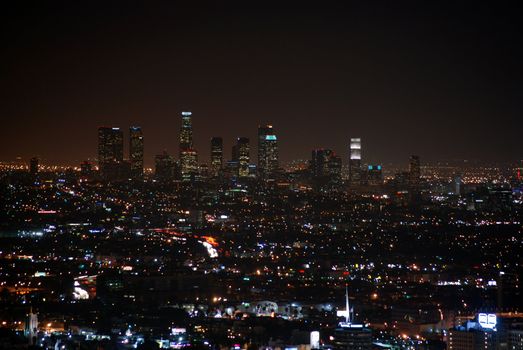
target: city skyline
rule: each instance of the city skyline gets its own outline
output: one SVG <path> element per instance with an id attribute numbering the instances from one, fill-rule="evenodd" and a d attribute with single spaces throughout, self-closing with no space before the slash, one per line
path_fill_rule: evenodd
<path id="1" fill-rule="evenodd" d="M 52 163 L 73 164 L 95 156 L 96 140 L 92 132 L 100 125 L 120 126 L 127 132 L 128 126 L 139 125 L 149 137 L 145 149 L 146 166 L 151 166 L 155 155 L 165 150 L 177 154 L 177 141 L 173 134 L 179 127 L 178 113 L 187 109 L 194 112 L 195 144 L 201 159 L 209 159 L 208 139 L 221 135 L 228 150 L 231 140 L 243 136 L 255 141 L 257 125 L 272 124 L 278 128 L 281 162 L 299 158 L 307 159 L 311 150 L 320 147 L 336 150 L 345 161 L 348 155 L 347 143 L 351 134 L 363 138 L 370 162 L 400 162 L 411 153 L 420 154 L 425 160 L 469 159 L 485 161 L 514 161 L 522 159 L 518 130 L 522 127 L 519 80 L 522 51 L 518 39 L 522 30 L 517 10 L 500 5 L 470 6 L 440 2 L 436 5 L 405 2 L 386 5 L 387 12 L 366 4 L 351 3 L 314 7 L 304 4 L 297 10 L 292 5 L 277 7 L 266 4 L 255 7 L 233 4 L 198 7 L 170 4 L 153 6 L 129 5 L 123 8 L 65 5 L 58 11 L 48 3 L 32 9 L 10 8 L 5 23 L 8 40 L 1 59 L 5 70 L 2 92 L 6 100 L 1 109 L 8 132 L 0 142 L 0 160 L 13 160 L 18 156 L 28 159 L 36 155 Z"/>
<path id="2" fill-rule="evenodd" d="M 222 146 L 224 154 L 223 163 L 234 158 L 226 149 L 233 150 L 239 138 L 251 138 L 243 136 L 235 137 L 229 140 L 219 135 L 212 136 L 201 145 L 193 145 L 192 125 L 191 128 L 191 151 L 196 151 L 197 164 L 212 165 L 212 153 L 209 144 L 216 138 L 222 139 Z M 85 158 L 79 158 L 69 161 L 50 159 L 39 154 L 30 154 L 26 156 L 17 156 L 11 159 L 0 159 L 0 163 L 27 163 L 34 158 L 48 165 L 68 166 L 77 167 L 80 163 L 88 161 L 94 164 L 100 162 L 99 153 L 96 149 L 99 145 L 99 135 L 91 155 Z M 488 160 L 471 158 L 459 158 L 450 156 L 446 158 L 434 158 L 424 159 L 424 162 L 432 164 L 445 163 L 453 164 L 490 165 L 498 166 L 511 164 L 515 166 L 520 164 L 523 160 L 519 159 Z M 174 136 L 176 145 L 170 148 L 165 147 L 149 157 L 151 151 L 144 147 L 138 161 L 143 164 L 143 168 L 154 168 L 155 156 L 162 154 L 168 154 L 179 160 L 181 154 L 180 138 L 183 128 L 179 122 L 178 134 Z M 124 126 L 105 126 L 97 126 L 98 134 L 100 129 L 117 130 L 127 142 L 122 141 L 123 160 L 131 162 L 131 139 L 133 130 L 139 130 L 141 143 L 143 148 L 143 139 L 149 137 L 143 131 L 141 126 L 136 125 Z M 372 154 L 368 154 L 368 149 L 376 149 L 364 141 L 365 157 L 361 156 L 360 166 L 375 164 L 387 164 L 396 167 L 409 168 L 407 158 L 410 154 L 400 154 L 397 160 L 382 160 Z M 309 150 L 309 154 L 296 158 L 286 159 L 283 164 L 288 165 L 295 161 L 310 161 L 310 151 L 322 149 L 332 150 L 338 154 L 344 166 L 350 167 L 351 151 L 351 145 L 355 139 L 349 137 L 346 146 L 338 150 L 323 146 L 319 146 Z M 258 165 L 259 159 L 258 149 L 259 145 L 251 142 L 250 152 L 253 152 L 251 163 Z M 270 127 L 272 130 L 273 125 L 258 125 L 258 138 L 260 128 Z M 190 113 L 192 121 L 192 112 L 180 112 L 183 121 L 183 113 Z M 357 139 L 361 143 L 362 137 Z M 280 137 L 277 142 L 280 143 Z"/>
<path id="3" fill-rule="evenodd" d="M 0 144 L 0 349 L 54 350 L 114 349 L 245 350 L 523 350 L 523 117 L 523 9 L 506 2 L 391 0 L 387 1 L 228 1 L 100 2 L 9 2 L 0 14 L 3 37 L 0 59 L 2 136 Z"/>

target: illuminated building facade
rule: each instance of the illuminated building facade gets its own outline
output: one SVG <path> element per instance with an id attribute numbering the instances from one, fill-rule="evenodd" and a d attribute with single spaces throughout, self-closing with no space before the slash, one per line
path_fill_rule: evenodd
<path id="1" fill-rule="evenodd" d="M 223 166 L 223 139 L 220 137 L 213 137 L 211 140 L 211 170 L 212 176 L 218 176 Z"/>
<path id="2" fill-rule="evenodd" d="M 373 349 L 372 342 L 372 331 L 362 325 L 352 324 L 340 324 L 340 326 L 335 329 L 334 336 L 334 349 L 339 350 L 369 350 Z"/>
<path id="3" fill-rule="evenodd" d="M 332 154 L 328 161 L 327 168 L 328 166 L 328 173 L 332 180 L 340 180 L 341 178 L 342 166 L 342 158 L 335 154 Z"/>
<path id="4" fill-rule="evenodd" d="M 104 178 L 114 178 L 119 171 L 120 166 L 123 162 L 123 133 L 120 128 L 110 127 L 100 127 L 98 130 L 98 154 L 99 170 Z"/>
<path id="5" fill-rule="evenodd" d="M 367 183 L 372 186 L 375 186 L 383 184 L 383 180 L 382 167 L 381 165 L 368 165 L 367 172 Z"/>
<path id="6" fill-rule="evenodd" d="M 366 327 L 362 324 L 354 323 L 353 318 L 354 309 L 349 305 L 348 287 L 346 287 L 345 310 L 337 310 L 337 316 L 346 318 L 344 322 L 340 322 L 334 332 L 334 350 L 369 350 L 373 349 L 372 338 L 372 330 Z"/>
<path id="7" fill-rule="evenodd" d="M 234 157 L 238 162 L 238 177 L 245 177 L 249 176 L 250 149 L 249 142 L 249 138 L 243 137 L 238 137 L 237 141 L 234 153 L 235 153 Z"/>
<path id="8" fill-rule="evenodd" d="M 186 111 L 181 113 L 182 120 L 179 138 L 179 154 L 181 175 L 183 180 L 188 180 L 193 179 L 198 171 L 198 166 L 197 151 L 193 147 L 192 113 L 193 112 Z"/>
<path id="9" fill-rule="evenodd" d="M 352 185 L 360 185 L 362 181 L 362 168 L 361 170 L 362 153 L 361 138 L 350 138 L 349 155 L 349 183 Z"/>
<path id="10" fill-rule="evenodd" d="M 129 156 L 131 170 L 131 174 L 133 178 L 139 178 L 143 176 L 144 154 L 144 144 L 143 135 L 142 131 L 140 127 L 130 127 L 130 133 Z"/>
<path id="11" fill-rule="evenodd" d="M 258 169 L 261 175 L 265 176 L 273 174 L 279 167 L 278 141 L 273 129 L 272 125 L 264 125 L 258 127 Z"/>
<path id="12" fill-rule="evenodd" d="M 198 154 L 196 150 L 192 149 L 185 149 L 181 151 L 180 160 L 180 166 L 182 178 L 185 181 L 193 179 L 198 172 Z"/>
<path id="13" fill-rule="evenodd" d="M 180 155 L 183 150 L 188 149 L 193 149 L 193 141 L 192 118 L 192 112 L 184 111 L 186 112 L 181 112 L 182 121 L 179 138 L 179 145 Z"/>
<path id="14" fill-rule="evenodd" d="M 450 330 L 449 333 L 447 343 L 449 350 L 475 350 L 480 349 L 491 350 L 498 349 L 502 340 L 498 334 L 497 329 L 497 318 L 495 314 L 490 314 L 480 313 L 475 320 L 469 320 L 463 325 Z"/>

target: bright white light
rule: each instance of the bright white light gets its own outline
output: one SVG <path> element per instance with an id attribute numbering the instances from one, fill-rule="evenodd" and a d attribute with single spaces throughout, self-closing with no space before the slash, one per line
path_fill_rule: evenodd
<path id="1" fill-rule="evenodd" d="M 216 258 L 218 257 L 218 253 L 216 249 L 212 247 L 212 245 L 210 243 L 206 242 L 201 242 L 207 250 L 208 253 L 211 258 Z"/>
<path id="2" fill-rule="evenodd" d="M 74 287 L 73 298 L 76 300 L 85 300 L 89 299 L 89 295 L 88 292 L 83 289 L 79 287 Z"/>
<path id="3" fill-rule="evenodd" d="M 496 327 L 497 322 L 497 318 L 495 314 L 489 314 L 481 313 L 479 314 L 478 315 L 478 322 L 482 328 L 491 329 L 495 329 Z"/>
<path id="4" fill-rule="evenodd" d="M 310 332 L 310 345 L 311 349 L 319 349 L 320 347 L 320 335 L 319 331 L 314 331 Z"/>

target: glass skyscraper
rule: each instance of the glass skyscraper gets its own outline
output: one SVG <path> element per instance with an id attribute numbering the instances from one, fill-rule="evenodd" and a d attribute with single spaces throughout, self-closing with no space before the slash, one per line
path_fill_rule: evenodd
<path id="1" fill-rule="evenodd" d="M 217 177 L 219 173 L 222 168 L 223 164 L 223 139 L 220 137 L 213 137 L 211 140 L 211 167 L 212 175 Z"/>
<path id="2" fill-rule="evenodd" d="M 144 144 L 143 135 L 142 131 L 140 127 L 130 127 L 130 133 L 129 156 L 131 170 L 131 174 L 133 178 L 138 178 L 143 175 L 144 155 Z"/>
<path id="3" fill-rule="evenodd" d="M 98 157 L 99 169 L 103 175 L 107 167 L 114 163 L 123 163 L 123 133 L 120 128 L 110 127 L 99 127 L 98 132 Z"/>
<path id="4" fill-rule="evenodd" d="M 191 179 L 198 171 L 197 152 L 193 147 L 193 140 L 192 117 L 192 112 L 186 111 L 181 113 L 182 120 L 179 138 L 179 151 L 180 167 L 182 179 L 187 180 Z"/>
<path id="5" fill-rule="evenodd" d="M 362 181 L 362 171 L 361 167 L 362 153 L 361 138 L 350 138 L 349 157 L 349 181 L 351 185 L 360 185 Z"/>
<path id="6" fill-rule="evenodd" d="M 250 149 L 249 144 L 249 138 L 243 137 L 239 137 L 237 140 L 236 148 L 238 164 L 239 164 L 238 172 L 238 176 L 243 177 L 249 176 Z"/>
<path id="7" fill-rule="evenodd" d="M 278 141 L 273 129 L 272 125 L 264 125 L 258 127 L 258 168 L 261 175 L 265 176 L 273 174 L 279 167 Z"/>

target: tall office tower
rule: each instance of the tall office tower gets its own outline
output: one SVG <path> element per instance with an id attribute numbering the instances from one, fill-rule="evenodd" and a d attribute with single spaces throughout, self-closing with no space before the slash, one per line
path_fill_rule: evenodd
<path id="1" fill-rule="evenodd" d="M 211 140 L 211 170 L 212 176 L 218 176 L 223 165 L 223 139 L 220 137 L 213 137 Z"/>
<path id="2" fill-rule="evenodd" d="M 193 179 L 198 172 L 198 155 L 196 150 L 192 149 L 185 149 L 181 151 L 180 158 L 180 165 L 182 180 L 187 181 Z"/>
<path id="3" fill-rule="evenodd" d="M 409 184 L 412 190 L 419 190 L 420 180 L 421 175 L 420 170 L 420 157 L 416 155 L 412 155 L 409 160 Z"/>
<path id="4" fill-rule="evenodd" d="M 179 150 L 180 154 L 184 150 L 193 148 L 193 139 L 192 120 L 191 118 L 192 112 L 182 112 L 181 114 L 182 118 L 182 122 L 180 131 L 179 140 Z"/>
<path id="5" fill-rule="evenodd" d="M 98 156 L 99 168 L 103 176 L 106 176 L 108 168 L 114 168 L 114 164 L 119 164 L 123 162 L 123 133 L 120 128 L 108 127 L 99 127 L 98 132 Z"/>
<path id="6" fill-rule="evenodd" d="M 29 169 L 30 174 L 34 176 L 38 174 L 39 170 L 39 159 L 36 157 L 30 158 Z"/>
<path id="7" fill-rule="evenodd" d="M 372 186 L 382 185 L 383 183 L 382 165 L 368 165 L 367 178 L 367 183 Z"/>
<path id="8" fill-rule="evenodd" d="M 139 178 L 143 176 L 143 170 L 144 144 L 143 135 L 142 131 L 140 127 L 130 127 L 130 136 L 129 157 L 131 170 L 131 174 L 133 178 Z"/>
<path id="9" fill-rule="evenodd" d="M 321 149 L 313 149 L 312 154 L 310 166 L 311 173 L 313 177 L 320 177 L 325 175 L 325 172 L 328 154 L 332 152 L 331 150 Z"/>
<path id="10" fill-rule="evenodd" d="M 175 159 L 165 151 L 161 154 L 155 156 L 155 176 L 158 180 L 163 181 L 173 180 L 175 173 Z"/>
<path id="11" fill-rule="evenodd" d="M 258 168 L 262 176 L 273 174 L 277 170 L 279 166 L 278 145 L 277 138 L 274 132 L 272 125 L 264 125 L 258 127 Z"/>
<path id="12" fill-rule="evenodd" d="M 330 176 L 334 178 L 341 177 L 341 158 L 335 154 L 332 150 L 328 149 L 316 149 L 312 151 L 311 168 L 311 172 L 314 177 L 319 177 Z"/>
<path id="13" fill-rule="evenodd" d="M 327 165 L 328 170 L 328 174 L 332 180 L 341 180 L 342 164 L 342 158 L 333 153 L 330 157 L 329 157 Z"/>
<path id="14" fill-rule="evenodd" d="M 181 175 L 183 180 L 190 180 L 198 172 L 197 155 L 197 151 L 193 147 L 192 113 L 187 111 L 186 111 L 181 113 L 182 121 L 179 138 L 179 155 Z"/>
<path id="15" fill-rule="evenodd" d="M 361 163 L 362 155 L 361 138 L 350 138 L 349 161 L 349 181 L 351 185 L 360 185 L 362 180 L 362 176 Z"/>
<path id="16" fill-rule="evenodd" d="M 238 176 L 245 177 L 249 176 L 250 149 L 249 144 L 249 138 L 243 137 L 239 137 L 237 140 L 235 155 L 237 159 L 239 165 L 238 170 Z"/>

